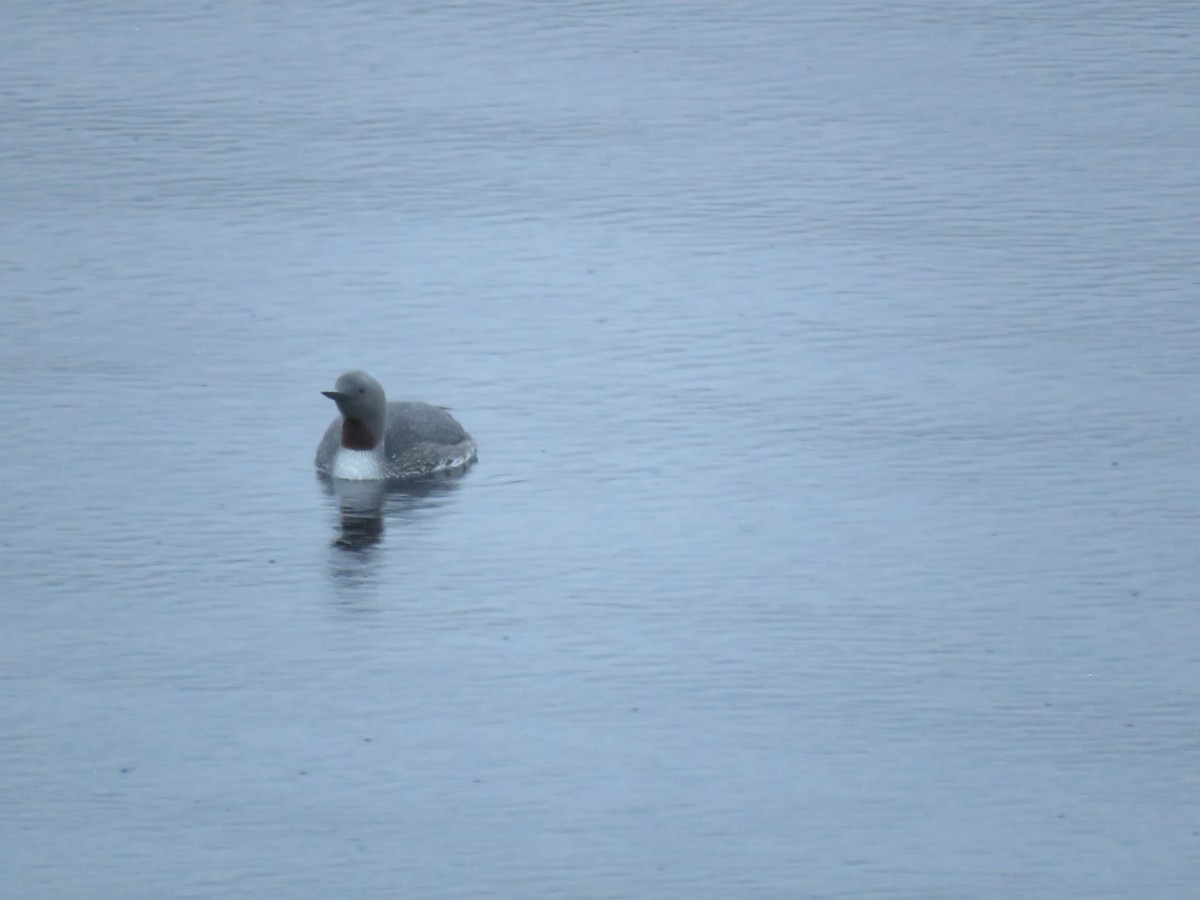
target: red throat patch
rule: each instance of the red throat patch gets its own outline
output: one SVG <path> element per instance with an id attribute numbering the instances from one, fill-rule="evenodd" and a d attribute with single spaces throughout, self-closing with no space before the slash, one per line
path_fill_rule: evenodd
<path id="1" fill-rule="evenodd" d="M 341 438 L 341 445 L 348 449 L 362 451 L 373 450 L 378 442 L 374 436 L 360 419 L 347 417 L 343 423 Z"/>

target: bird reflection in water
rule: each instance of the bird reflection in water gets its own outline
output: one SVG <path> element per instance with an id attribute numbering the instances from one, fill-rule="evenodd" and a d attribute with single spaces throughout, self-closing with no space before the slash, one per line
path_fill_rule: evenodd
<path id="1" fill-rule="evenodd" d="M 443 502 L 449 494 L 457 490 L 463 470 L 455 470 L 409 481 L 389 482 L 378 480 L 353 480 L 321 478 L 327 490 L 337 501 L 339 517 L 339 533 L 333 542 L 334 546 L 345 551 L 366 551 L 380 542 L 385 531 L 385 521 L 414 521 L 429 514 Z"/>

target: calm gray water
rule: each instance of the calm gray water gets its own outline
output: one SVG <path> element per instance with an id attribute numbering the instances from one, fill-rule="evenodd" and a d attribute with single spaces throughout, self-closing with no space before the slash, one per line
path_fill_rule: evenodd
<path id="1" fill-rule="evenodd" d="M 0 43 L 0 402 L 5 480 L 0 511 L 0 879 L 5 897 L 834 898 L 939 897 L 1194 898 L 1200 888 L 1200 474 L 1200 97 L 1195 76 L 1200 13 L 1193 2 L 730 3 L 219 3 L 8 3 Z M 334 409 L 319 393 L 352 366 L 372 371 L 394 395 L 447 405 L 478 439 L 482 461 L 464 477 L 389 496 L 374 534 L 343 529 L 337 501 L 312 475 L 312 452 Z"/>

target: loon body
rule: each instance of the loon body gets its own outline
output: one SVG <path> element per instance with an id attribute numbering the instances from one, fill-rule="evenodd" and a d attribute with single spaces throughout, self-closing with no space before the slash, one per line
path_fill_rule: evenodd
<path id="1" fill-rule="evenodd" d="M 415 478 L 466 467 L 476 459 L 477 451 L 474 441 L 450 413 L 439 407 L 416 401 L 388 401 L 383 388 L 373 377 L 361 371 L 352 371 L 339 376 L 334 390 L 321 392 L 336 403 L 341 415 L 329 425 L 317 449 L 315 462 L 318 472 L 333 478 L 352 480 L 397 480 Z"/>

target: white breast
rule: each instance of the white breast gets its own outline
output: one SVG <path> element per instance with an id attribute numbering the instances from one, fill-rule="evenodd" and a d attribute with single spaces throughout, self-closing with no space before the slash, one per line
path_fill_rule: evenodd
<path id="1" fill-rule="evenodd" d="M 367 451 L 360 451 L 352 450 L 339 446 L 334 459 L 331 474 L 335 478 L 354 480 L 370 480 L 381 479 L 385 477 L 382 453 L 377 450 Z"/>

